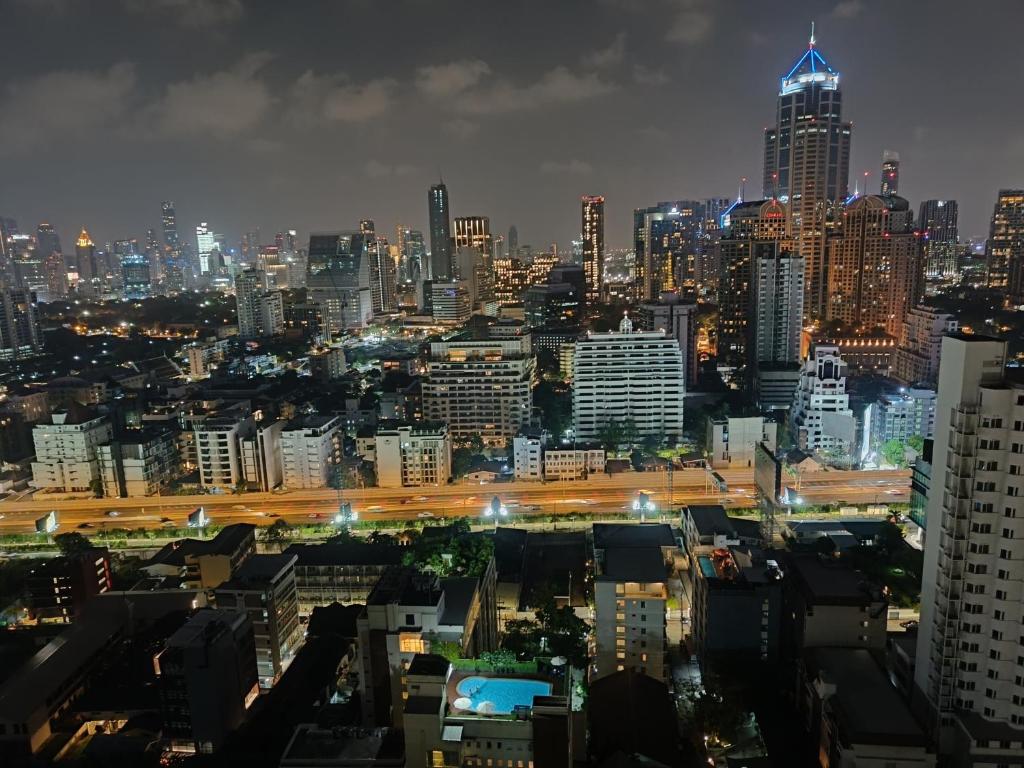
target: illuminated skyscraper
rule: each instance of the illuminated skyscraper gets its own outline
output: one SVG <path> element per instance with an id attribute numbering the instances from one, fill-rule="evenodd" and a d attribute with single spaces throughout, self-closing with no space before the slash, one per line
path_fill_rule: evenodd
<path id="1" fill-rule="evenodd" d="M 196 228 L 196 243 L 199 262 L 200 274 L 205 275 L 210 273 L 211 269 L 211 254 L 215 247 L 216 237 L 210 226 L 207 222 L 201 222 Z"/>
<path id="2" fill-rule="evenodd" d="M 923 275 L 919 237 L 911 230 L 911 218 L 908 201 L 895 195 L 883 196 L 870 195 L 857 198 L 845 206 L 837 233 L 830 238 L 828 260 L 828 288 L 827 319 L 841 321 L 853 330 L 866 334 L 881 328 L 892 337 L 899 337 L 907 311 L 916 305 L 921 294 Z"/>
<path id="3" fill-rule="evenodd" d="M 165 201 L 161 203 L 162 213 L 162 226 L 165 245 L 169 251 L 176 255 L 180 253 L 180 245 L 177 227 L 176 218 L 175 206 L 173 201 Z"/>
<path id="4" fill-rule="evenodd" d="M 373 315 L 384 315 L 393 313 L 397 311 L 397 280 L 394 262 L 391 256 L 386 238 L 380 237 L 373 237 L 368 243 L 369 275 Z"/>
<path id="5" fill-rule="evenodd" d="M 999 191 L 991 222 L 986 254 L 989 287 L 1002 291 L 1009 300 L 1015 302 L 1024 299 L 1024 189 L 1005 189 Z"/>
<path id="6" fill-rule="evenodd" d="M 511 256 L 516 255 L 518 248 L 518 231 L 516 225 L 512 225 L 509 227 L 506 245 L 506 255 Z"/>
<path id="7" fill-rule="evenodd" d="M 960 248 L 958 230 L 958 203 L 954 200 L 927 200 L 920 203 L 918 227 L 924 240 L 926 277 L 930 280 L 950 279 L 958 276 L 958 260 Z"/>
<path id="8" fill-rule="evenodd" d="M 792 219 L 792 231 L 798 253 L 805 259 L 805 312 L 814 317 L 823 317 L 826 303 L 825 244 L 826 216 L 831 206 L 848 196 L 849 157 L 852 126 L 842 120 L 839 74 L 832 69 L 818 50 L 812 28 L 808 48 L 781 80 L 775 125 L 765 130 L 764 195 L 788 202 Z"/>
<path id="9" fill-rule="evenodd" d="M 61 253 L 62 251 L 59 237 L 53 226 L 48 223 L 40 223 L 37 228 L 37 250 L 40 256 L 44 259 L 52 253 Z"/>
<path id="10" fill-rule="evenodd" d="M 880 188 L 881 196 L 894 195 L 898 194 L 900 161 L 898 153 L 890 150 L 884 150 L 883 155 Z"/>
<path id="11" fill-rule="evenodd" d="M 454 242 L 456 250 L 456 263 L 459 273 L 458 278 L 469 283 L 475 288 L 471 292 L 474 300 L 492 298 L 494 293 L 494 252 L 493 241 L 490 229 L 489 218 L 485 216 L 469 216 L 454 219 Z M 471 264 L 467 269 L 467 259 L 459 254 L 467 249 L 471 249 L 479 255 L 471 260 Z M 471 270 L 473 274 L 466 274 Z"/>
<path id="12" fill-rule="evenodd" d="M 31 356 L 40 353 L 43 348 L 43 338 L 38 326 L 35 306 L 36 296 L 31 290 L 8 290 L 0 292 L 0 360 L 8 361 Z"/>
<path id="13" fill-rule="evenodd" d="M 98 271 L 95 245 L 84 227 L 76 241 L 76 269 L 78 276 L 77 291 L 83 295 L 93 297 L 98 296 L 100 292 L 99 288 L 100 278 Z"/>
<path id="14" fill-rule="evenodd" d="M 235 291 L 239 336 L 243 340 L 274 336 L 284 333 L 284 319 L 282 297 L 280 291 L 267 291 L 267 277 L 263 271 L 256 269 L 245 269 L 235 278 Z"/>
<path id="15" fill-rule="evenodd" d="M 679 290 L 684 287 L 692 289 L 696 286 L 696 270 L 703 211 L 703 206 L 698 201 L 676 201 L 634 211 L 634 241 L 637 289 L 637 298 L 646 301 L 657 300 L 662 292 Z"/>
<path id="16" fill-rule="evenodd" d="M 372 321 L 372 297 L 367 243 L 359 232 L 310 233 L 307 267 L 308 271 L 307 284 L 309 301 L 320 306 L 325 324 L 331 334 L 347 329 L 364 327 Z"/>
<path id="17" fill-rule="evenodd" d="M 438 281 L 445 281 L 451 278 L 453 268 L 449 201 L 447 189 L 443 181 L 435 185 L 431 186 L 428 195 L 428 206 L 430 237 L 430 279 Z"/>
<path id="18" fill-rule="evenodd" d="M 605 242 L 604 223 L 604 196 L 588 196 L 581 198 L 582 222 L 582 262 L 586 279 L 586 300 L 588 304 L 600 303 L 603 277 Z"/>

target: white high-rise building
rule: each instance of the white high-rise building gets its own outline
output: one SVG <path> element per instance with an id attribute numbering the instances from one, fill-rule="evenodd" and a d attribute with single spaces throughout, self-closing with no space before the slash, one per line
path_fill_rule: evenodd
<path id="1" fill-rule="evenodd" d="M 838 346 L 823 344 L 813 346 L 808 359 L 803 363 L 790 417 L 792 430 L 801 449 L 807 451 L 852 451 L 855 436 L 855 422 L 846 391 L 847 363 L 841 358 Z"/>
<path id="2" fill-rule="evenodd" d="M 939 725 L 940 751 L 951 756 L 949 766 L 1019 765 L 1024 749 L 1024 672 L 1021 640 L 1024 635 L 1024 416 L 1024 384 L 1006 379 L 1007 342 L 979 335 L 955 334 L 942 339 L 931 484 L 927 495 L 925 551 L 914 685 L 930 704 L 933 725 Z"/>
<path id="3" fill-rule="evenodd" d="M 909 385 L 919 384 L 934 386 L 938 378 L 941 346 L 943 336 L 956 332 L 959 326 L 957 320 L 951 315 L 926 306 L 917 306 L 907 312 L 903 323 L 899 346 L 893 356 L 892 377 L 902 383 Z"/>
<path id="4" fill-rule="evenodd" d="M 425 419 L 446 423 L 452 436 L 456 438 L 479 434 L 487 445 L 501 445 L 530 423 L 532 412 L 532 387 L 536 360 L 531 353 L 529 334 L 518 337 L 477 341 L 432 342 L 426 377 L 422 384 L 423 415 Z"/>
<path id="5" fill-rule="evenodd" d="M 286 489 L 307 488 L 323 488 L 329 486 L 331 467 L 341 456 L 342 424 L 340 417 L 332 416 L 309 416 L 289 423 L 281 433 L 280 437 L 283 471 L 283 484 Z"/>
<path id="6" fill-rule="evenodd" d="M 236 277 L 235 288 L 239 336 L 244 340 L 280 335 L 284 333 L 284 315 L 282 294 L 278 291 L 268 291 L 266 273 L 256 269 L 248 269 L 243 271 Z"/>
<path id="7" fill-rule="evenodd" d="M 598 438 L 606 425 L 613 422 L 621 426 L 629 422 L 635 429 L 635 436 L 662 436 L 672 443 L 682 438 L 685 383 L 682 354 L 678 340 L 660 331 L 632 332 L 631 322 L 625 318 L 618 332 L 591 334 L 576 342 L 573 363 L 572 413 L 576 440 L 592 440 Z"/>
<path id="8" fill-rule="evenodd" d="M 450 325 L 461 325 L 471 317 L 472 307 L 469 288 L 465 281 L 458 280 L 449 282 L 433 282 L 431 287 L 432 315 L 436 323 Z"/>
<path id="9" fill-rule="evenodd" d="M 196 242 L 201 274 L 205 275 L 211 272 L 211 254 L 216 246 L 216 236 L 210 227 L 207 222 L 201 222 L 196 228 Z"/>
<path id="10" fill-rule="evenodd" d="M 419 423 L 378 427 L 375 450 L 377 481 L 379 487 L 391 488 L 423 486 L 442 486 L 447 484 L 452 474 L 452 450 L 451 439 L 445 423 Z"/>
<path id="11" fill-rule="evenodd" d="M 51 488 L 69 492 L 90 490 L 92 485 L 100 479 L 98 448 L 112 438 L 112 429 L 108 420 L 91 409 L 74 404 L 70 408 L 53 411 L 49 423 L 38 423 L 33 429 L 33 439 L 36 455 L 32 465 L 32 485 L 37 488 Z"/>
<path id="12" fill-rule="evenodd" d="M 660 295 L 658 302 L 647 302 L 639 305 L 637 309 L 637 317 L 639 329 L 649 331 L 663 331 L 667 336 L 676 338 L 683 354 L 683 363 L 687 386 L 696 385 L 699 371 L 699 357 L 697 353 L 697 304 L 684 301 L 678 293 L 665 292 Z"/>
<path id="13" fill-rule="evenodd" d="M 240 438 L 250 432 L 254 423 L 251 417 L 239 418 L 232 416 L 216 416 L 194 425 L 193 434 L 201 485 L 204 488 L 218 488 L 222 490 L 229 490 L 245 480 L 240 443 Z"/>

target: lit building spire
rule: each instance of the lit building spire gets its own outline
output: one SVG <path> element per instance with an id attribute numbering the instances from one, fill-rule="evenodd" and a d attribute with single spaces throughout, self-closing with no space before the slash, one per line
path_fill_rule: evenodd
<path id="1" fill-rule="evenodd" d="M 83 227 L 77 240 L 75 244 L 79 247 L 92 247 L 94 244 L 90 237 L 90 236 L 86 229 Z"/>
<path id="2" fill-rule="evenodd" d="M 809 48 L 813 49 L 816 43 L 815 32 L 815 23 L 812 19 L 811 24 L 811 28 L 809 42 Z"/>

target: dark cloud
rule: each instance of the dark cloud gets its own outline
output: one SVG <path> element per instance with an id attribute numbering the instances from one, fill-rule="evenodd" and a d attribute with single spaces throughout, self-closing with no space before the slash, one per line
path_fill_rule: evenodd
<path id="1" fill-rule="evenodd" d="M 234 240 L 244 231 L 352 227 L 361 216 L 372 216 L 386 232 L 396 223 L 426 227 L 426 187 L 443 171 L 455 213 L 489 214 L 498 232 L 516 223 L 522 242 L 567 242 L 579 229 L 579 194 L 606 195 L 609 245 L 628 245 L 633 208 L 666 199 L 734 195 L 740 177 L 749 177 L 748 195 L 756 195 L 762 160 L 762 129 L 773 119 L 779 78 L 805 48 L 811 19 L 816 20 L 819 47 L 842 76 L 844 115 L 854 123 L 851 177 L 877 180 L 882 149 L 900 151 L 903 192 L 915 206 L 926 197 L 957 197 L 965 235 L 984 234 L 997 188 L 1024 185 L 1017 31 L 1024 25 L 1024 4 L 1008 0 L 969 5 L 953 0 L 934 0 L 923 14 L 917 4 L 867 0 L 798 1 L 781 6 L 737 0 L 531 0 L 499 5 L 461 0 L 304 0 L 301 4 L 244 0 L 17 0 L 4 7 L 4 83 L 0 88 L 0 155 L 8 183 L 0 186 L 0 215 L 16 217 L 27 230 L 41 220 L 55 221 L 65 239 L 84 223 L 99 241 L 135 235 L 158 223 L 161 199 L 176 199 L 184 231 L 204 219 Z"/>

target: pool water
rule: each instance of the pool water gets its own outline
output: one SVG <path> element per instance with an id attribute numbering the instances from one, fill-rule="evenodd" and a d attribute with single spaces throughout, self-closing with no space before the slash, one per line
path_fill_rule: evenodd
<path id="1" fill-rule="evenodd" d="M 459 681 L 456 686 L 459 696 L 467 698 L 472 702 L 471 708 L 475 713 L 483 702 L 490 702 L 494 709 L 486 708 L 495 714 L 511 714 L 517 706 L 531 706 L 534 696 L 550 696 L 553 688 L 551 683 L 537 680 L 514 678 L 492 678 L 477 676 L 470 676 Z"/>

